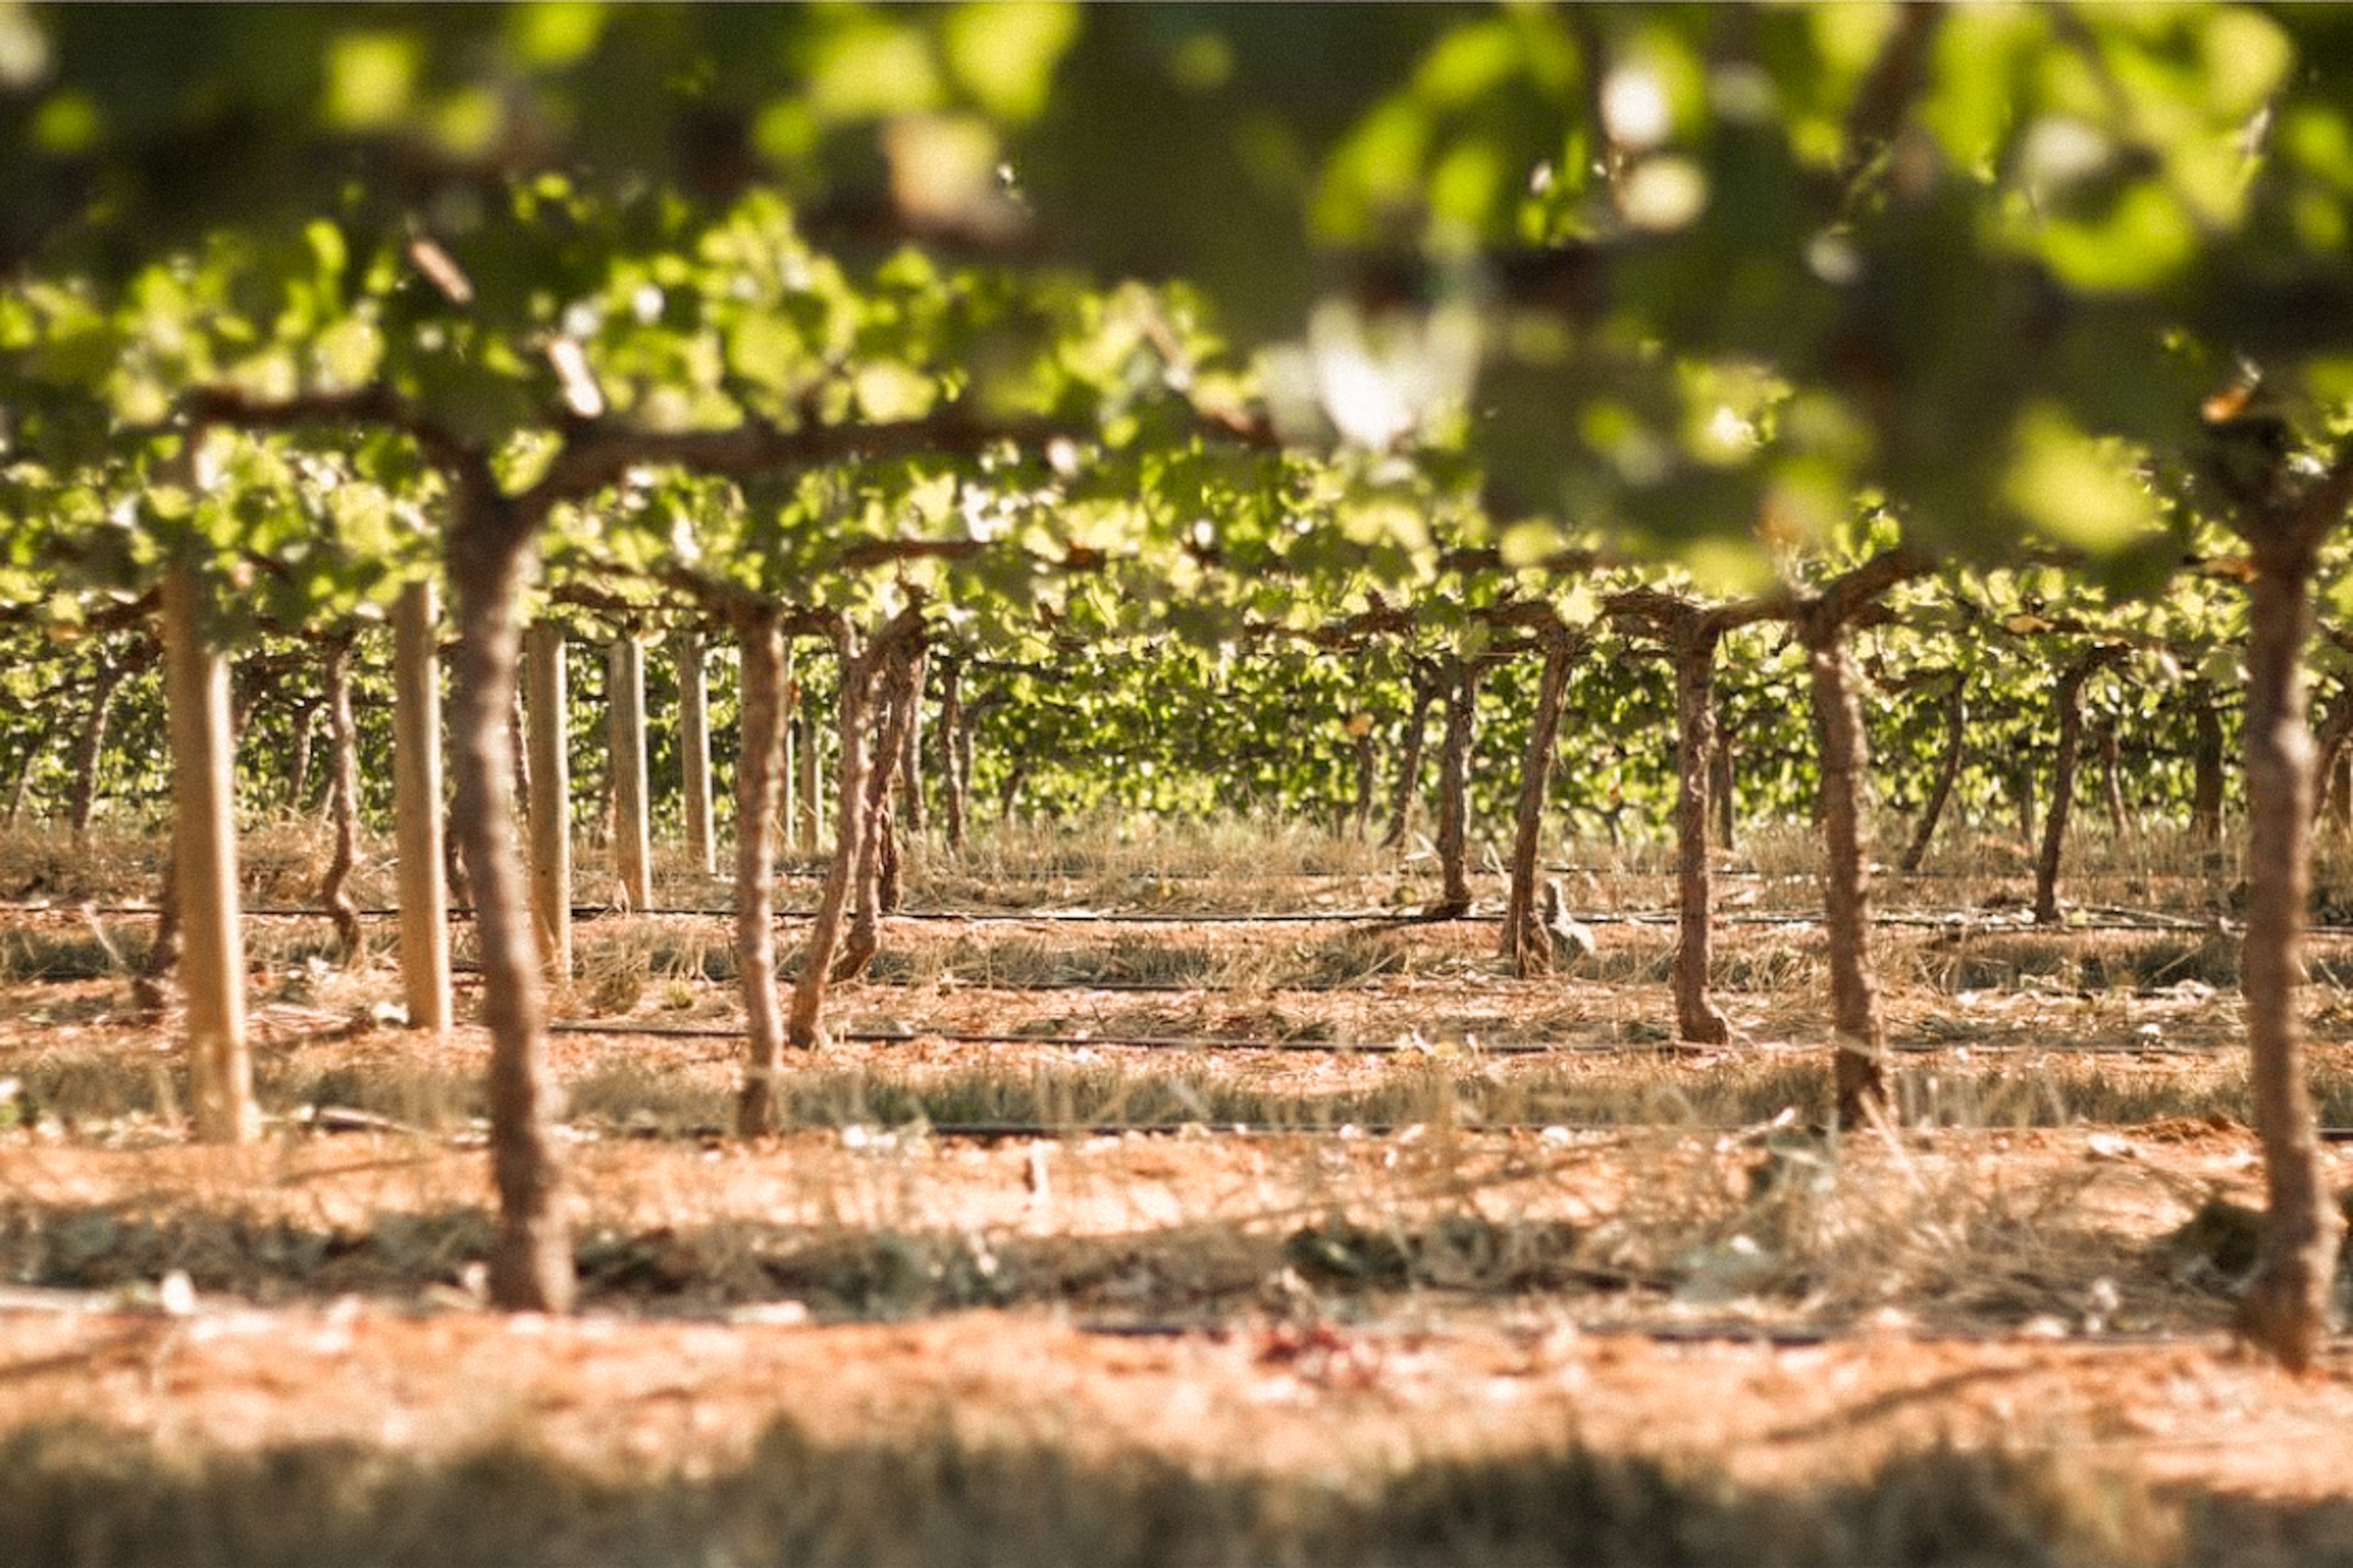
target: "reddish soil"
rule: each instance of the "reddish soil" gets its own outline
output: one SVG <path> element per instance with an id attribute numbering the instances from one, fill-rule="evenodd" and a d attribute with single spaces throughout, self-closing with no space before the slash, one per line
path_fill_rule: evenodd
<path id="1" fill-rule="evenodd" d="M 1662 1054 L 1660 977 L 1516 982 L 1493 973 L 1483 927 L 1411 932 L 1412 962 L 1311 991 L 1272 971 L 1237 988 L 997 990 L 947 972 L 843 989 L 830 1016 L 856 1031 L 906 1038 L 834 1047 L 812 1068 L 897 1087 L 1081 1068 L 1166 1073 L 1301 1100 L 1412 1075 L 1575 1073 L 1655 1096 L 1656 1126 L 1483 1131 L 1435 1121 L 1374 1136 L 1213 1133 L 984 1139 L 809 1130 L 747 1148 L 696 1131 L 733 1082 L 734 1042 L 637 1027 L 723 1026 L 735 1011 L 724 986 L 661 975 L 571 994 L 555 1058 L 585 1101 L 572 1169 L 589 1306 L 574 1321 L 498 1318 L 473 1293 L 488 1173 L 451 1089 L 478 1078 L 483 1046 L 471 1028 L 438 1046 L 353 1022 L 390 984 L 275 966 L 263 979 L 255 1036 L 265 1083 L 417 1082 L 417 1111 L 333 1136 L 285 1113 L 263 1146 L 237 1152 L 188 1147 L 169 1111 L 172 1028 L 132 1022 L 117 981 L 17 985 L 0 1003 L 0 1069 L 81 1109 L 0 1133 L 0 1258 L 26 1283 L 0 1291 L 0 1435 L 75 1415 L 174 1452 L 235 1452 L 330 1439 L 428 1455 L 525 1441 L 599 1474 L 709 1475 L 739 1466 L 782 1417 L 821 1443 L 939 1429 L 1092 1457 L 1145 1451 L 1198 1470 L 1364 1477 L 1430 1456 L 1493 1457 L 1577 1439 L 1603 1453 L 1700 1458 L 1742 1484 L 1823 1486 L 1936 1446 L 2077 1458 L 2181 1494 L 2306 1510 L 2333 1531 L 2353 1516 L 2353 1352 L 2337 1343 L 2312 1375 L 2292 1379 L 2231 1347 L 2228 1295 L 2168 1237 L 2211 1194 L 2256 1201 L 2252 1138 L 2232 1118 L 2202 1110 L 2108 1127 L 1963 1127 L 1850 1142 L 1831 1196 L 1805 1185 L 1827 1152 L 1797 1125 L 1725 1132 L 1678 1124 L 1672 1107 L 1731 1068 L 1812 1059 L 1826 1031 L 1818 960 L 1803 933 L 1729 932 L 1730 958 L 1790 981 L 1725 995 L 1745 1038 L 1728 1053 Z M 2230 994 L 2192 985 L 1946 990 L 1898 982 L 1893 1020 L 1915 1076 L 2008 1073 L 2031 1085 L 2094 1069 L 2105 1093 L 2210 1092 L 2236 1075 Z M 1227 963 L 1253 942 L 1291 957 L 1329 936 L 1170 925 L 1149 934 Z M 1164 1050 L 1080 1038 L 1398 1043 L 1404 1052 Z M 2348 1071 L 2338 1012 L 2316 1002 L 2323 1068 Z M 896 949 L 920 954 L 973 933 L 900 924 Z M 1124 934 L 1039 926 L 1029 937 L 1078 951 Z M 634 1129 L 622 1107 L 636 1084 L 668 1110 Z M 1898 968 L 1936 961 L 1935 934 L 1898 942 Z M 1556 1051 L 1485 1058 L 1482 1043 L 1542 1042 Z M 1622 949 L 1662 939 L 1639 929 L 1604 933 Z"/>

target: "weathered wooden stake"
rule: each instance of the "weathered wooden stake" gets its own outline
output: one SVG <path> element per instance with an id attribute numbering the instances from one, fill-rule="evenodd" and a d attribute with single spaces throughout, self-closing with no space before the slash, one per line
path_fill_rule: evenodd
<path id="1" fill-rule="evenodd" d="M 679 740 L 681 760 L 684 830 L 688 858 L 692 868 L 706 878 L 716 871 L 705 641 L 700 632 L 690 630 L 677 634 L 676 658 L 679 690 Z"/>
<path id="2" fill-rule="evenodd" d="M 788 752 L 787 771 L 797 779 L 797 814 L 795 817 L 796 853 L 807 858 L 818 854 L 824 809 L 823 790 L 823 729 L 811 716 L 805 688 L 795 679 L 792 647 L 788 642 L 786 651 L 787 710 L 791 715 L 787 743 Z"/>
<path id="3" fill-rule="evenodd" d="M 452 1020 L 441 737 L 441 697 L 437 650 L 438 605 L 432 583 L 420 581 L 405 588 L 394 609 L 395 804 L 400 965 L 409 1026 L 438 1036 L 448 1029 Z"/>
<path id="4" fill-rule="evenodd" d="M 625 633 L 611 645 L 608 657 L 607 740 L 614 797 L 616 867 L 625 900 L 633 911 L 652 908 L 652 889 L 643 646 L 633 635 Z"/>
<path id="5" fill-rule="evenodd" d="M 783 643 L 778 677 L 778 800 L 775 847 L 778 851 L 796 844 L 805 807 L 799 776 L 799 757 L 803 749 L 802 722 L 798 709 L 798 693 L 793 677 L 792 645 L 788 639 Z M 810 814 L 811 853 L 814 848 L 815 826 L 813 810 Z"/>
<path id="6" fill-rule="evenodd" d="M 259 1129 L 247 1036 L 244 963 L 239 931 L 227 665 L 206 640 L 204 623 L 209 594 L 195 561 L 183 557 L 167 573 L 164 594 L 167 688 L 174 806 L 174 851 L 185 943 L 183 962 L 195 1136 L 207 1142 L 243 1142 Z"/>
<path id="7" fill-rule="evenodd" d="M 557 982 L 568 980 L 572 971 L 570 824 L 566 659 L 562 628 L 543 622 L 530 628 L 525 637 L 525 675 L 531 797 L 529 810 L 533 926 L 543 968 Z"/>

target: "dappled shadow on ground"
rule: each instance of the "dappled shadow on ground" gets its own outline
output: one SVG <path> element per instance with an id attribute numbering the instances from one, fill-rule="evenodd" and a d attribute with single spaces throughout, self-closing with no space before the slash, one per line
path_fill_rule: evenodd
<path id="1" fill-rule="evenodd" d="M 944 1409 L 939 1431 L 898 1441 L 823 1443 L 787 1418 L 771 1425 L 744 1463 L 706 1474 L 596 1472 L 517 1439 L 444 1455 L 379 1449 L 347 1440 L 284 1445 L 253 1452 L 167 1452 L 142 1438 L 74 1421 L 19 1430 L 0 1444 L 0 1563 L 130 1568 L 347 1568 L 432 1563 L 436 1568 L 806 1563 L 1126 1563 L 1249 1562 L 1644 1564 L 1701 1562 L 1801 1564 L 2304 1563 L 2353 1560 L 2353 1504 L 2274 1505 L 2246 1499 L 2174 1494 L 2061 1455 L 1935 1447 L 1894 1458 L 1859 1479 L 1785 1489 L 1736 1485 L 1704 1467 L 1599 1455 L 1573 1443 L 1506 1458 L 1405 1458 L 1378 1477 L 1326 1478 L 1207 1469 L 1134 1451 L 1082 1461 L 1060 1448 L 959 1435 Z"/>

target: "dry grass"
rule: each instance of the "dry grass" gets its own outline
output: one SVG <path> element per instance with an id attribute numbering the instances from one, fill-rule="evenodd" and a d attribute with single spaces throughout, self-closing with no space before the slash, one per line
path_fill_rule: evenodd
<path id="1" fill-rule="evenodd" d="M 1658 1051 L 1669 931 L 1617 925 L 1583 972 L 1539 985 L 1502 975 L 1487 926 L 989 927 L 895 921 L 874 984 L 842 990 L 835 1018 L 904 1039 L 818 1052 L 782 1080 L 784 1138 L 749 1146 L 726 1139 L 737 1042 L 558 1035 L 586 1297 L 628 1325 L 803 1306 L 824 1321 L 889 1322 L 983 1309 L 1121 1323 L 1260 1324 L 1274 1355 L 1347 1383 L 1358 1364 L 1320 1335 L 1541 1314 L 1556 1327 L 1725 1325 L 1777 1332 L 2211 1333 L 2229 1314 L 2228 1275 L 2183 1266 L 2175 1235 L 2212 1194 L 2250 1198 L 2245 1078 L 2226 996 L 2229 952 L 2194 933 L 1887 932 L 1880 949 L 1899 1039 L 1949 1047 L 1899 1061 L 1903 1130 L 1827 1137 L 1808 1126 L 1829 1100 L 1819 936 L 1727 928 L 1716 980 L 1748 1038 L 1725 1052 Z M 1314 1465 L 1283 1468 L 1240 1446 L 1203 1457 L 1023 1421 L 1054 1403 L 1034 1390 L 990 1404 L 940 1394 L 934 1413 L 848 1436 L 794 1415 L 723 1459 L 583 1458 L 520 1428 L 437 1449 L 343 1436 L 237 1446 L 128 1436 L 115 1426 L 19 1421 L 0 1457 L 0 1564 L 31 1563 L 1492 1562 L 2060 1563 L 2291 1562 L 2353 1541 L 2345 1510 L 2262 1517 L 2306 1538 L 2268 1556 L 2249 1504 L 2159 1486 L 2095 1453 L 1928 1441 L 1859 1458 L 1848 1470 L 1763 1479 L 1727 1458 L 1590 1443 L 1580 1423 L 1514 1432 L 1472 1420 L 1382 1446 L 1324 1442 Z M 51 997 L 0 1028 L 0 1275 L 143 1303 L 176 1271 L 206 1300 L 321 1304 L 348 1294 L 470 1321 L 491 1233 L 479 1144 L 482 1044 L 471 1030 L 440 1049 L 363 1026 L 388 975 L 313 963 L 323 931 L 256 925 L 268 1144 L 233 1156 L 185 1145 L 177 1059 L 112 1012 L 143 922 L 53 918 L 0 931 L 0 968 Z M 977 900 L 985 882 L 1103 909 L 1396 908 L 1427 867 L 1314 834 L 1226 825 L 987 837 L 964 858 L 920 851 L 908 868 L 917 900 Z M 727 931 L 716 920 L 640 916 L 584 923 L 560 1014 L 724 1023 L 735 1016 Z M 2086 847 L 2085 898 L 2158 908 L 2181 875 L 2155 841 Z M 1806 835 L 1752 834 L 1735 909 L 1808 904 Z M 1310 1042 L 1411 1040 L 1404 1051 L 1151 1050 L 1078 1038 L 1124 1017 L 1146 1033 Z M 1662 903 L 1659 847 L 1638 844 L 1576 879 L 1571 902 Z M 1986 853 L 1902 894 L 1960 911 L 2016 889 L 2015 870 Z M 322 847 L 291 827 L 247 861 L 256 894 L 303 887 Z M 2353 1123 L 2353 1053 L 2325 1046 L 2313 1065 L 2324 1120 Z M 92 864 L 79 889 L 135 884 L 129 857 Z M 699 906 L 710 885 L 672 867 L 662 897 Z M 934 1131 L 980 1122 L 1039 1131 L 979 1142 Z M 962 1046 L 936 1032 L 979 1027 L 1037 1042 Z M 1535 1041 L 1571 1048 L 1525 1056 L 1482 1048 Z M 1096 988 L 1029 998 L 1000 984 Z"/>
<path id="2" fill-rule="evenodd" d="M 1198 1469 L 1141 1452 L 1082 1460 L 1059 1441 L 990 1433 L 952 1415 L 932 1434 L 849 1442 L 818 1440 L 791 1417 L 776 1422 L 741 1465 L 706 1475 L 583 1467 L 518 1435 L 494 1447 L 426 1457 L 375 1456 L 352 1444 L 280 1444 L 256 1454 L 191 1459 L 128 1436 L 69 1423 L 19 1434 L 0 1453 L 0 1509 L 11 1521 L 0 1563 L 248 1568 L 436 1563 L 452 1568 L 627 1563 L 634 1568 L 780 1563 L 928 1564 L 1293 1562 L 1622 1564 L 1704 1561 L 1808 1564 L 1970 1563 L 2162 1563 L 2198 1560 L 2208 1546 L 2190 1510 L 2095 1463 L 2037 1453 L 1929 1448 L 1841 1485 L 1790 1489 L 1734 1485 L 1705 1464 L 1592 1453 L 1571 1437 L 1511 1455 L 1410 1454 L 1321 1477 Z"/>

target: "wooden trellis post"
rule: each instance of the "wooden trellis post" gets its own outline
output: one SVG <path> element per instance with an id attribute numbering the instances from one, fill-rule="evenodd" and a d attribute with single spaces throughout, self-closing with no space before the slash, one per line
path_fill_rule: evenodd
<path id="1" fill-rule="evenodd" d="M 452 1021 L 447 872 L 444 844 L 441 704 L 437 647 L 438 606 L 432 584 L 421 580 L 405 588 L 394 611 L 395 811 L 400 930 L 400 963 L 409 1026 L 438 1036 Z"/>
<path id="2" fill-rule="evenodd" d="M 716 872 L 705 642 L 700 631 L 687 630 L 677 634 L 676 647 L 684 827 L 687 852 L 692 867 L 705 878 Z"/>
<path id="3" fill-rule="evenodd" d="M 607 741 L 614 785 L 616 866 L 628 908 L 640 912 L 652 907 L 652 889 L 643 645 L 629 632 L 614 640 L 608 654 Z"/>
<path id="4" fill-rule="evenodd" d="M 543 967 L 558 982 L 568 980 L 572 970 L 570 826 L 566 663 L 562 628 L 543 622 L 531 627 L 525 637 L 525 692 L 530 765 L 529 823 L 533 926 Z"/>
<path id="5" fill-rule="evenodd" d="M 197 562 L 185 554 L 167 571 L 163 599 L 174 815 L 173 843 L 184 943 L 182 968 L 187 999 L 187 1026 L 195 1136 L 208 1142 L 241 1142 L 251 1139 L 258 1126 L 248 1042 L 233 809 L 233 759 L 227 664 L 207 642 L 204 626 L 209 595 Z"/>
<path id="6" fill-rule="evenodd" d="M 786 645 L 787 710 L 791 715 L 787 743 L 787 767 L 797 779 L 794 843 L 797 853 L 805 858 L 818 854 L 823 811 L 822 770 L 822 729 L 810 717 L 804 689 L 794 676 L 791 645 Z"/>
<path id="7" fill-rule="evenodd" d="M 798 848 L 798 824 L 805 807 L 799 774 L 799 757 L 803 750 L 791 643 L 788 638 L 783 645 L 779 694 L 779 735 L 781 745 L 778 766 L 779 784 L 776 845 L 780 851 L 787 847 Z"/>

